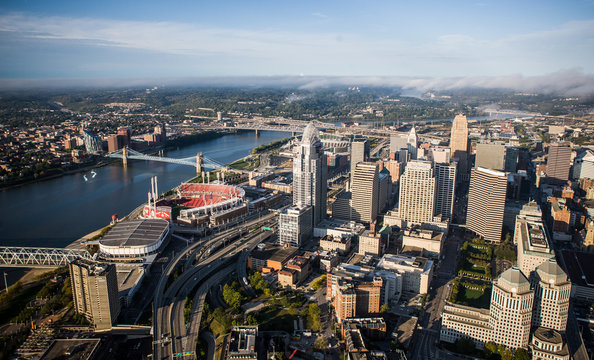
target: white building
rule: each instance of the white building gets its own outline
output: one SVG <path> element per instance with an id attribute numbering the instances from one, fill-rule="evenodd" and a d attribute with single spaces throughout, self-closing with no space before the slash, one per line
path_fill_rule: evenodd
<path id="1" fill-rule="evenodd" d="M 536 327 L 542 327 L 559 331 L 564 332 L 566 328 L 568 316 L 569 301 L 571 293 L 571 284 L 568 280 L 567 274 L 561 269 L 553 258 L 537 267 L 531 279 L 535 293 L 535 299 L 534 314 L 532 320 L 532 325 Z"/>
<path id="2" fill-rule="evenodd" d="M 311 206 L 300 206 L 294 205 L 279 214 L 279 241 L 281 246 L 288 245 L 298 247 L 312 236 L 312 212 L 313 210 Z"/>
<path id="3" fill-rule="evenodd" d="M 401 255 L 385 254 L 380 260 L 377 266 L 377 269 L 395 273 L 402 275 L 402 291 L 417 294 L 424 294 L 428 292 L 432 275 L 433 261 L 422 257 L 416 257 Z"/>
<path id="4" fill-rule="evenodd" d="M 303 207 L 308 206 L 312 206 L 313 225 L 317 225 L 326 216 L 327 194 L 327 163 L 325 154 L 323 153 L 322 144 L 319 138 L 317 130 L 314 125 L 310 123 L 305 129 L 303 134 L 301 143 L 298 148 L 297 153 L 293 161 L 293 204 Z"/>
<path id="5" fill-rule="evenodd" d="M 587 150 L 578 154 L 574 160 L 573 171 L 572 176 L 574 179 L 587 178 L 594 179 L 594 151 L 587 149 Z"/>
<path id="6" fill-rule="evenodd" d="M 433 221 L 434 215 L 435 196 L 436 180 L 433 174 L 432 163 L 427 161 L 409 161 L 404 172 L 400 179 L 399 206 L 399 216 L 403 221 L 420 223 Z"/>
<path id="7" fill-rule="evenodd" d="M 550 246 L 550 240 L 546 228 L 542 222 L 537 220 L 533 220 L 528 216 L 518 215 L 516 219 L 516 224 L 514 234 L 514 241 L 517 245 L 517 264 L 521 271 L 529 277 L 537 267 L 555 256 L 553 251 Z"/>
<path id="8" fill-rule="evenodd" d="M 435 230 L 429 229 L 419 226 L 414 226 L 414 227 L 405 229 L 403 232 L 402 242 L 404 247 L 414 247 L 426 250 L 426 251 L 432 255 L 438 256 L 441 254 L 443 247 L 443 239 L 444 233 Z"/>

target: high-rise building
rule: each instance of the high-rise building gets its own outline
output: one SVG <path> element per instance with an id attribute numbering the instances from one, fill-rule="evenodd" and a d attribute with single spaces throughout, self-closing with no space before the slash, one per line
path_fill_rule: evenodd
<path id="1" fill-rule="evenodd" d="M 403 220 L 414 223 L 433 222 L 435 200 L 436 180 L 434 176 L 431 162 L 425 161 L 413 160 L 408 163 L 400 180 L 399 205 L 399 217 Z"/>
<path id="2" fill-rule="evenodd" d="M 359 241 L 358 254 L 363 255 L 368 255 L 381 256 L 381 239 L 380 235 L 372 232 L 366 229 L 359 237 Z"/>
<path id="3" fill-rule="evenodd" d="M 377 201 L 378 205 L 378 213 L 382 213 L 386 209 L 387 205 L 393 203 L 392 194 L 392 183 L 390 175 L 388 170 L 384 169 L 384 170 L 380 171 L 378 175 L 378 197 Z"/>
<path id="4" fill-rule="evenodd" d="M 83 136 L 83 140 L 85 148 L 88 153 L 95 154 L 99 153 L 103 151 L 102 145 L 102 141 L 100 137 L 95 135 L 91 133 L 86 130 L 82 130 Z"/>
<path id="5" fill-rule="evenodd" d="M 441 163 L 448 164 L 450 163 L 451 155 L 451 150 L 449 147 L 439 146 L 432 146 L 429 148 L 428 155 L 428 160 L 432 161 L 434 163 Z"/>
<path id="6" fill-rule="evenodd" d="M 117 135 L 122 137 L 123 146 L 130 146 L 131 140 L 131 129 L 128 127 L 122 127 L 117 129 Z"/>
<path id="7" fill-rule="evenodd" d="M 564 332 L 566 328 L 568 316 L 569 302 L 571 291 L 571 284 L 568 279 L 567 275 L 556 262 L 553 258 L 538 266 L 531 279 L 535 294 L 534 305 L 534 311 L 532 319 L 532 325 L 536 327 L 542 327 L 559 331 Z"/>
<path id="8" fill-rule="evenodd" d="M 352 192 L 352 205 L 351 220 L 368 223 L 372 223 L 376 220 L 378 213 L 378 203 L 379 181 L 378 164 L 369 162 L 361 162 L 356 165 L 351 186 Z"/>
<path id="9" fill-rule="evenodd" d="M 438 163 L 434 163 L 436 179 L 435 215 L 441 215 L 443 219 L 451 220 L 453 210 L 455 194 L 456 169 L 456 165 L 452 163 Z"/>
<path id="10" fill-rule="evenodd" d="M 512 267 L 501 274 L 493 285 L 489 310 L 470 307 L 446 302 L 442 316 L 442 325 L 440 335 L 440 340 L 452 343 L 464 336 L 473 340 L 478 347 L 482 348 L 486 342 L 491 341 L 513 349 L 527 347 L 529 341 L 534 297 L 534 293 L 530 288 L 530 283 L 518 268 Z"/>
<path id="11" fill-rule="evenodd" d="M 487 241 L 492 242 L 500 242 L 503 223 L 507 185 L 507 177 L 505 173 L 480 167 L 476 169 L 472 169 L 468 199 L 467 216 L 466 227 L 481 236 Z"/>
<path id="12" fill-rule="evenodd" d="M 106 330 L 111 329 L 113 323 L 115 323 L 120 311 L 120 303 L 118 293 L 118 288 L 115 264 L 106 264 L 83 259 L 77 259 L 69 264 L 70 273 L 73 295 L 74 308 L 77 313 L 82 315 L 94 326 L 95 330 Z"/>
<path id="13" fill-rule="evenodd" d="M 452 158 L 458 160 L 459 167 L 458 170 L 459 176 L 464 180 L 468 173 L 469 167 L 470 143 L 468 138 L 469 132 L 467 119 L 465 115 L 460 114 L 456 116 L 453 122 L 451 130 L 450 146 Z"/>
<path id="14" fill-rule="evenodd" d="M 547 177 L 557 181 L 562 181 L 564 182 L 568 180 L 570 167 L 571 157 L 572 152 L 571 145 L 567 143 L 551 143 L 548 149 L 547 170 L 546 169 Z"/>
<path id="15" fill-rule="evenodd" d="M 534 293 L 530 288 L 530 284 L 528 280 L 517 267 L 512 267 L 501 274 L 497 281 L 493 284 L 490 309 L 490 324 L 493 331 L 493 336 L 491 341 L 514 349 L 527 346 L 529 342 L 534 297 Z"/>
<path id="16" fill-rule="evenodd" d="M 398 134 L 392 134 L 390 137 L 390 153 L 394 153 L 399 152 L 400 149 L 408 149 L 408 136 L 405 134 L 402 133 Z"/>
<path id="17" fill-rule="evenodd" d="M 291 207 L 286 209 L 281 213 L 279 215 L 279 241 L 282 246 L 289 245 L 298 247 L 312 236 L 313 231 L 312 216 L 313 208 L 310 206 L 304 206 L 294 205 Z"/>
<path id="18" fill-rule="evenodd" d="M 594 151 L 587 149 L 586 150 L 578 154 L 574 160 L 574 162 L 572 178 L 575 179 L 585 178 L 594 179 Z"/>
<path id="19" fill-rule="evenodd" d="M 317 130 L 314 125 L 310 123 L 305 129 L 296 156 L 293 161 L 293 204 L 303 207 L 308 206 L 313 206 L 313 226 L 317 225 L 326 215 L 327 193 L 327 162 Z"/>
<path id="20" fill-rule="evenodd" d="M 478 143 L 476 149 L 475 168 L 481 167 L 501 171 L 505 171 L 506 148 L 504 144 L 486 143 Z"/>
<path id="21" fill-rule="evenodd" d="M 351 153 L 350 151 L 351 158 L 350 163 L 351 181 L 352 183 L 352 178 L 357 163 L 367 161 L 369 154 L 369 145 L 366 139 L 359 139 L 352 142 L 351 145 Z"/>
<path id="22" fill-rule="evenodd" d="M 555 256 L 550 244 L 550 239 L 546 229 L 541 220 L 533 217 L 522 215 L 517 215 L 514 234 L 514 243 L 517 244 L 517 262 L 520 269 L 526 276 L 530 277 L 537 267 Z"/>
<path id="23" fill-rule="evenodd" d="M 409 151 L 410 155 L 411 160 L 415 160 L 417 159 L 418 149 L 418 138 L 416 132 L 415 127 L 413 126 L 408 135 L 407 140 L 407 147 Z"/>

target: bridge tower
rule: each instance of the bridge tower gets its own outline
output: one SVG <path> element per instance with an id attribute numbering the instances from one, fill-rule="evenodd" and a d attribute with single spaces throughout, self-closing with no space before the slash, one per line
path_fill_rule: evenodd
<path id="1" fill-rule="evenodd" d="M 255 131 L 255 136 L 258 137 L 259 137 L 259 131 L 257 128 Z"/>
<path id="2" fill-rule="evenodd" d="M 202 173 L 203 169 L 203 158 L 202 160 L 203 154 L 200 152 L 199 152 L 196 157 L 196 174 L 199 175 Z"/>
<path id="3" fill-rule="evenodd" d="M 123 166 L 126 167 L 127 167 L 128 148 L 126 145 L 122 150 L 122 156 Z"/>

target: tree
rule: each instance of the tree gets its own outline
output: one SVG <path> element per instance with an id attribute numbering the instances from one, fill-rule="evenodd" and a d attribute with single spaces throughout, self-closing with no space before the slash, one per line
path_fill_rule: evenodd
<path id="1" fill-rule="evenodd" d="M 526 349 L 520 348 L 518 348 L 514 353 L 512 360 L 530 360 L 531 358 L 530 354 L 529 353 Z"/>
<path id="2" fill-rule="evenodd" d="M 459 338 L 455 343 L 457 353 L 458 352 L 462 354 L 466 354 L 467 355 L 473 353 L 475 350 L 475 345 L 473 341 L 467 338 Z"/>
<path id="3" fill-rule="evenodd" d="M 326 274 L 322 275 L 317 279 L 316 279 L 312 285 L 312 289 L 317 290 L 325 284 L 326 280 Z"/>
<path id="4" fill-rule="evenodd" d="M 321 311 L 316 303 L 310 303 L 307 308 L 308 323 L 312 331 L 316 332 L 320 331 L 321 327 L 320 315 Z"/>
<path id="5" fill-rule="evenodd" d="M 485 343 L 484 348 L 484 352 L 487 359 L 499 359 L 497 345 L 493 342 L 489 342 Z"/>
<path id="6" fill-rule="evenodd" d="M 384 303 L 384 304 L 381 305 L 380 309 L 380 313 L 384 313 L 388 311 L 390 309 L 389 305 Z"/>
<path id="7" fill-rule="evenodd" d="M 328 348 L 328 340 L 324 337 L 326 336 L 320 336 L 318 337 L 317 337 L 314 343 L 314 348 L 319 351 Z"/>
<path id="8" fill-rule="evenodd" d="M 241 307 L 241 301 L 244 299 L 238 289 L 236 289 L 235 282 L 233 285 L 225 284 L 223 291 L 223 297 L 225 302 L 235 310 L 239 311 Z"/>

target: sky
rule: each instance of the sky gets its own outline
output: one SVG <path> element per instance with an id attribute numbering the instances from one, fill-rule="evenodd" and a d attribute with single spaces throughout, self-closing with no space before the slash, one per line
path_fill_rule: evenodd
<path id="1" fill-rule="evenodd" d="M 362 77 L 480 78 L 535 79 L 566 74 L 590 81 L 594 70 L 594 0 L 556 1 L 549 0 L 531 1 L 382 1 L 320 0 L 281 1 L 128 0 L 77 1 L 67 0 L 1 0 L 0 5 L 0 80 L 55 79 L 90 79 L 282 76 Z"/>

